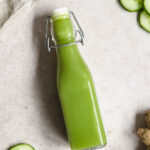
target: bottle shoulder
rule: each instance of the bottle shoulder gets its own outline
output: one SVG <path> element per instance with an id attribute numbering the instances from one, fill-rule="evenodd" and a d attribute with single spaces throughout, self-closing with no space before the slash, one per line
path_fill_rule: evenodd
<path id="1" fill-rule="evenodd" d="M 57 73 L 57 81 L 59 85 L 63 88 L 65 86 L 70 87 L 74 86 L 79 87 L 84 86 L 88 83 L 92 83 L 93 81 L 92 76 L 88 68 L 81 68 L 83 69 L 79 68 L 81 69 L 77 68 L 70 68 L 66 69 L 66 68 L 63 70 L 59 70 Z"/>

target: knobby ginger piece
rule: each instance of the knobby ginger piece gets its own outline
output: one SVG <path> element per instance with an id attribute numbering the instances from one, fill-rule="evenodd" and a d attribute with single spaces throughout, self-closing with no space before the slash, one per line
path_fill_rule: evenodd
<path id="1" fill-rule="evenodd" d="M 137 132 L 137 133 L 139 136 L 142 142 L 148 147 L 150 147 L 150 129 L 146 129 L 145 127 L 145 129 L 141 128 L 139 128 Z"/>
<path id="2" fill-rule="evenodd" d="M 150 130 L 150 110 L 146 112 L 145 117 L 147 126 Z"/>

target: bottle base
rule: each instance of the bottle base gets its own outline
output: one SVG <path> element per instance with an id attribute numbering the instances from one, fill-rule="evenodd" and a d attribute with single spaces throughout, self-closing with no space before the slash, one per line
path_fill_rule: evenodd
<path id="1" fill-rule="evenodd" d="M 96 150 L 104 147 L 108 144 L 107 143 L 103 145 L 99 145 L 97 146 L 84 149 L 82 150 Z"/>

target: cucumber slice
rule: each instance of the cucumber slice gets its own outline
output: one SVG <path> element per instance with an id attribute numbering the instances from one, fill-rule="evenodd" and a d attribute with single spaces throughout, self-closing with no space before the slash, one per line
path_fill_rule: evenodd
<path id="1" fill-rule="evenodd" d="M 10 148 L 9 150 L 35 150 L 31 145 L 27 144 L 19 144 L 17 145 L 16 145 Z"/>
<path id="2" fill-rule="evenodd" d="M 128 11 L 133 12 L 135 12 L 141 9 L 143 5 L 143 0 L 120 0 L 121 5 Z"/>
<path id="3" fill-rule="evenodd" d="M 144 0 L 144 8 L 147 13 L 150 14 L 150 0 Z"/>
<path id="4" fill-rule="evenodd" d="M 142 28 L 147 31 L 150 32 L 150 15 L 147 14 L 146 11 L 142 11 L 140 14 L 139 21 Z"/>

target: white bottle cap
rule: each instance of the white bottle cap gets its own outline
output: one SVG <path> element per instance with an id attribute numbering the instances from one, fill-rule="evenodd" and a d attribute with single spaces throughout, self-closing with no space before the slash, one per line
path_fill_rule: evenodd
<path id="1" fill-rule="evenodd" d="M 56 9 L 52 12 L 52 16 L 56 16 L 55 17 L 59 15 L 68 14 L 69 12 L 67 8 L 68 7 L 65 7 Z"/>

